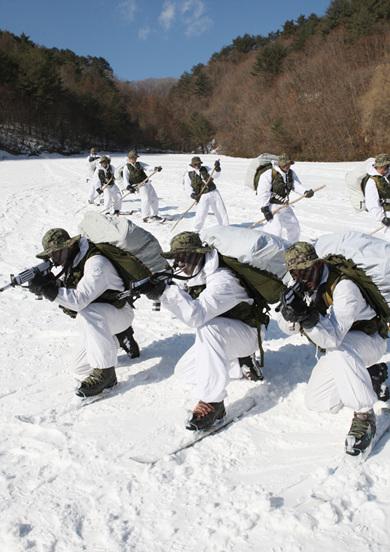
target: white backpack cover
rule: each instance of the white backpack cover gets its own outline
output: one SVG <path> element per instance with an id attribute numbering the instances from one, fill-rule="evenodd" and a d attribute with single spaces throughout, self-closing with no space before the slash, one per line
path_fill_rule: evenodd
<path id="1" fill-rule="evenodd" d="M 324 235 L 318 238 L 315 243 L 315 248 L 319 257 L 323 257 L 329 254 L 340 254 L 348 259 L 352 259 L 356 265 L 363 269 L 376 285 L 390 307 L 390 242 L 385 241 L 363 233 L 354 231 L 346 231 L 348 232 Z"/>
<path id="2" fill-rule="evenodd" d="M 346 173 L 345 180 L 346 185 L 349 195 L 351 203 L 355 210 L 360 211 L 365 211 L 365 200 L 364 195 L 361 188 L 361 183 L 363 178 L 367 175 L 368 171 L 371 167 L 375 160 L 374 158 L 370 158 L 365 161 L 361 162 L 358 167 Z"/>
<path id="3" fill-rule="evenodd" d="M 201 230 L 200 235 L 202 241 L 214 246 L 222 255 L 232 257 L 241 262 L 271 273 L 275 275 L 282 280 L 286 274 L 287 270 L 284 258 L 284 250 L 291 244 L 283 239 L 261 231 L 261 230 L 229 225 L 231 226 L 214 226 Z"/>
<path id="4" fill-rule="evenodd" d="M 86 237 L 95 243 L 109 243 L 131 253 L 147 266 L 152 273 L 167 270 L 169 266 L 166 260 L 161 255 L 162 249 L 158 241 L 151 233 L 136 225 L 128 219 L 115 216 L 106 215 L 93 211 L 87 211 L 79 224 L 79 231 Z"/>
<path id="5" fill-rule="evenodd" d="M 278 160 L 278 156 L 273 154 L 263 153 L 256 158 L 251 161 L 248 167 L 244 183 L 246 187 L 250 187 L 253 191 L 255 189 L 254 184 L 254 179 L 258 168 L 267 165 L 268 163 L 272 163 Z"/>

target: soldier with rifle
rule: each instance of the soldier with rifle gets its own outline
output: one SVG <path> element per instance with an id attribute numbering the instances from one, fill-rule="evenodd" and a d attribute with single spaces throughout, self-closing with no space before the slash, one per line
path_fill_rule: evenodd
<path id="1" fill-rule="evenodd" d="M 72 237 L 63 228 L 53 228 L 46 232 L 42 239 L 43 251 L 36 256 L 46 262 L 30 270 L 32 277 L 29 281 L 29 290 L 34 294 L 45 298 L 57 304 L 65 313 L 74 318 L 79 330 L 80 342 L 75 357 L 75 377 L 81 382 L 76 394 L 81 397 L 87 397 L 99 394 L 105 389 L 114 386 L 117 382 L 115 369 L 119 344 L 133 358 L 139 355 L 139 348 L 133 336 L 132 322 L 134 317 L 133 310 L 127 299 L 118 299 L 118 292 L 122 292 L 125 288 L 123 280 L 110 260 L 100 252 L 96 246 L 86 238 L 79 235 Z M 61 267 L 60 273 L 56 276 L 49 270 L 51 262 L 56 267 Z"/>
<path id="2" fill-rule="evenodd" d="M 387 378 L 387 365 L 379 361 L 386 350 L 387 325 L 376 302 L 368 292 L 366 276 L 344 258 L 333 257 L 319 258 L 313 246 L 306 242 L 296 242 L 285 251 L 286 264 L 294 282 L 283 294 L 279 308 L 282 316 L 279 322 L 280 327 L 287 333 L 301 332 L 324 353 L 315 365 L 306 390 L 306 405 L 311 410 L 336 413 L 343 407 L 351 408 L 354 412 L 350 429 L 346 437 L 345 452 L 356 457 L 369 448 L 376 431 L 376 421 L 373 406 L 376 400 L 389 400 L 389 390 L 384 384 Z"/>

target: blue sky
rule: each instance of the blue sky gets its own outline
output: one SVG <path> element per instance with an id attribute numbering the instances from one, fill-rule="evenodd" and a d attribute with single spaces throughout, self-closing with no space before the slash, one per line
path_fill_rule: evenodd
<path id="1" fill-rule="evenodd" d="M 139 80 L 147 78 L 178 77 L 197 63 L 207 63 L 212 54 L 219 51 L 236 37 L 245 33 L 266 35 L 281 28 L 285 21 L 314 13 L 320 16 L 324 14 L 331 0 L 88 0 L 0 0 L 0 29 L 19 35 L 23 32 L 39 45 L 73 50 L 76 54 L 103 57 L 110 63 L 116 76 L 123 80 Z"/>

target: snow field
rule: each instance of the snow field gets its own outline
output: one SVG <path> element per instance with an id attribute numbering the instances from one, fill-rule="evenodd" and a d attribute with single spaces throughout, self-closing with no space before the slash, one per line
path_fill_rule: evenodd
<path id="1" fill-rule="evenodd" d="M 144 298 L 137 301 L 134 326 L 142 357 L 132 360 L 121 353 L 117 372 L 119 385 L 107 398 L 82 408 L 74 397 L 71 372 L 72 353 L 76 338 L 73 321 L 48 301 L 38 301 L 26 291 L 16 287 L 0 294 L 1 323 L 0 456 L 0 543 L 3 552 L 194 552 L 381 552 L 388 549 L 390 520 L 390 445 L 387 437 L 363 467 L 333 471 L 343 456 L 343 442 L 353 414 L 345 409 L 336 416 L 308 412 L 304 404 L 305 384 L 315 363 L 315 349 L 299 336 L 286 337 L 272 320 L 265 339 L 265 382 L 260 384 L 234 380 L 229 387 L 229 403 L 251 396 L 257 405 L 241 420 L 174 457 L 166 456 L 152 467 L 131 462 L 132 453 L 146 447 L 164 430 L 168 437 L 179 430 L 191 403 L 185 390 L 172 374 L 176 362 L 193 341 L 192 332 L 166 312 L 152 312 L 152 304 Z M 6 284 L 10 275 L 36 263 L 43 233 L 51 227 L 63 227 L 75 235 L 82 213 L 74 214 L 87 201 L 86 158 L 52 156 L 30 159 L 16 158 L 0 161 L 0 282 Z M 345 194 L 344 175 L 355 163 L 296 163 L 294 167 L 306 187 L 328 186 L 311 199 L 298 202 L 295 209 L 302 226 L 302 239 L 311 239 L 325 233 L 348 229 L 370 231 L 375 228 L 366 214 L 354 212 Z M 171 227 L 192 202 L 182 191 L 181 178 L 192 155 L 142 155 L 139 160 L 164 167 L 152 180 L 160 199 L 160 214 L 170 216 L 173 222 L 145 224 L 166 249 L 174 233 L 192 229 L 194 211 L 190 211 L 171 234 Z M 249 160 L 220 156 L 223 171 L 217 185 L 226 204 L 231 223 L 248 225 L 261 218 L 255 194 L 242 185 Z M 138 196 L 128 195 L 122 210 L 139 209 Z M 125 156 L 112 155 L 113 166 L 120 165 Z M 210 166 L 218 156 L 206 155 L 201 158 Z M 143 226 L 140 215 L 131 219 Z M 208 224 L 214 224 L 214 217 L 209 215 Z M 182 418 L 175 417 L 179 408 Z"/>

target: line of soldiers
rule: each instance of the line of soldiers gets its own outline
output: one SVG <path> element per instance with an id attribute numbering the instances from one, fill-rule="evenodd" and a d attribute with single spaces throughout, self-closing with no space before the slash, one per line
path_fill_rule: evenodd
<path id="1" fill-rule="evenodd" d="M 358 454 L 369 446 L 375 431 L 375 416 L 372 408 L 377 399 L 388 400 L 386 364 L 379 362 L 386 349 L 387 330 L 381 326 L 375 311 L 362 294 L 358 286 L 318 256 L 312 244 L 297 241 L 285 251 L 286 264 L 293 280 L 286 293 L 282 295 L 278 323 L 284 332 L 300 332 L 325 353 L 318 361 L 307 386 L 306 402 L 309 409 L 334 412 L 345 406 L 355 410 L 346 442 L 346 451 L 350 454 Z M 217 251 L 202 242 L 197 232 L 182 232 L 171 240 L 170 250 L 163 254 L 187 280 L 186 290 L 170 281 L 150 280 L 143 290 L 149 299 L 160 301 L 161 305 L 195 331 L 195 343 L 179 361 L 175 372 L 193 387 L 194 409 L 186 428 L 200 430 L 206 429 L 225 416 L 226 387 L 231 378 L 260 379 L 254 359 L 260 335 L 264 333 L 267 323 L 252 314 L 253 296 L 230 269 L 222 264 Z M 83 397 L 93 396 L 116 384 L 117 347 L 121 346 L 132 356 L 139 356 L 139 349 L 132 330 L 133 310 L 127 301 L 118 302 L 117 293 L 124 290 L 124 284 L 111 262 L 97 251 L 93 243 L 81 236 L 72 237 L 63 229 L 54 228 L 43 236 L 43 250 L 37 257 L 51 260 L 61 270 L 59 275 L 37 276 L 30 284 L 30 292 L 39 294 L 56 303 L 68 314 L 75 317 L 80 329 L 81 340 L 75 370 L 81 382 L 76 394 Z M 310 190 L 298 188 L 300 184 L 290 169 L 293 160 L 285 155 L 279 157 L 277 168 L 266 171 L 263 175 L 262 202 L 268 192 L 268 205 L 263 204 L 262 213 L 271 212 L 274 204 L 272 184 L 273 170 L 277 173 L 277 196 L 282 199 L 295 189 L 311 197 Z M 202 161 L 196 157 L 191 162 L 186 184 L 199 195 L 199 204 L 206 196 L 196 224 L 204 223 L 206 208 L 218 206 L 218 199 L 208 199 L 218 191 L 212 185 L 203 195 L 198 193 L 211 184 L 213 172 L 220 173 L 220 166 L 217 162 L 213 170 L 207 168 L 207 177 L 201 175 Z M 295 284 L 301 285 L 301 294 L 290 294 Z M 279 221 L 279 227 L 292 219 L 290 214 Z M 136 162 L 137 156 L 132 154 L 132 161 Z M 221 209 L 221 224 L 224 219 Z"/>
<path id="2" fill-rule="evenodd" d="M 117 215 L 121 214 L 122 196 L 116 181 L 121 181 L 121 186 L 124 194 L 132 194 L 138 192 L 141 202 L 141 214 L 143 222 L 164 222 L 166 218 L 159 216 L 159 200 L 151 181 L 151 176 L 161 171 L 163 167 L 154 167 L 152 174 L 147 175 L 148 164 L 138 161 L 139 156 L 135 150 L 129 151 L 126 163 L 121 167 L 116 176 L 116 172 L 109 157 L 105 155 L 100 156 L 96 154 L 96 149 L 92 148 L 88 159 L 88 169 L 87 182 L 90 182 L 89 204 L 94 204 L 96 197 L 103 194 L 103 211 Z M 221 170 L 219 161 L 215 162 L 213 169 L 204 165 L 199 157 L 193 157 L 183 180 L 184 188 L 188 194 L 196 203 L 196 214 L 194 224 L 195 231 L 199 231 L 203 226 L 209 212 L 213 212 L 218 224 L 225 225 L 229 224 L 226 208 L 214 181 L 219 177 Z"/>
<path id="3" fill-rule="evenodd" d="M 285 251 L 287 267 L 295 283 L 300 284 L 304 293 L 291 296 L 291 285 L 282 296 L 278 323 L 286 333 L 300 332 L 325 353 L 317 362 L 307 386 L 306 403 L 309 409 L 335 413 L 344 406 L 353 409 L 354 414 L 346 442 L 346 452 L 356 455 L 368 447 L 375 432 L 374 403 L 379 399 L 388 401 L 389 393 L 384 384 L 387 378 L 387 365 L 379 362 L 386 349 L 387 328 L 381 327 L 376 313 L 353 281 L 344 277 L 333 267 L 318 257 L 313 246 L 305 242 L 296 242 Z M 231 378 L 260 379 L 252 358 L 257 349 L 259 333 L 264 333 L 268 319 L 261 320 L 253 315 L 251 293 L 231 270 L 222 264 L 217 251 L 201 241 L 198 232 L 183 232 L 173 237 L 169 250 L 162 255 L 173 262 L 173 267 L 187 278 L 186 289 L 167 281 L 151 279 L 143 289 L 149 299 L 159 302 L 177 318 L 195 330 L 195 343 L 178 362 L 176 371 L 193 389 L 194 409 L 186 427 L 192 430 L 205 430 L 224 417 L 227 384 Z M 61 277 L 36 277 L 30 284 L 30 292 L 42 295 L 75 317 L 80 329 L 81 342 L 75 370 L 82 382 L 76 393 L 83 397 L 93 396 L 116 384 L 117 351 L 123 336 L 134 342 L 131 325 L 133 318 L 132 307 L 126 302 L 118 302 L 116 291 L 123 291 L 123 283 L 110 261 L 97 252 L 92 243 L 82 236 L 71 237 L 64 229 L 51 229 L 43 237 L 43 251 L 36 256 L 42 259 L 51 259 L 61 270 Z"/>

